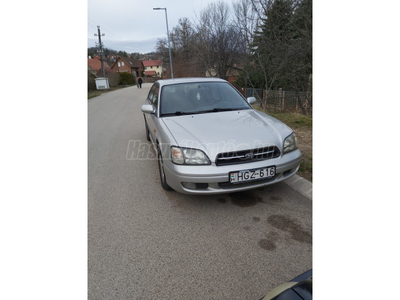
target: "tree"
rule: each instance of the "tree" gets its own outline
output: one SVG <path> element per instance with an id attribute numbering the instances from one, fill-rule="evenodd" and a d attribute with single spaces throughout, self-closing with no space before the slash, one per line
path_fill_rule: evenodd
<path id="1" fill-rule="evenodd" d="M 197 42 L 195 40 L 196 33 L 192 24 L 188 18 L 182 18 L 178 20 L 178 25 L 173 28 L 170 33 L 171 49 L 171 53 L 173 62 L 174 76 L 177 77 L 204 76 L 205 72 L 203 72 L 199 66 L 199 60 L 196 53 Z M 169 52 L 167 38 L 158 38 L 156 49 L 159 57 L 161 57 L 166 68 L 166 73 L 170 75 Z"/>
<path id="2" fill-rule="evenodd" d="M 194 30 L 190 21 L 188 18 L 180 18 L 177 26 L 173 28 L 171 35 L 171 39 L 173 43 L 173 48 L 175 52 L 179 52 L 180 56 L 184 59 L 190 59 L 193 55 L 192 50 L 193 46 L 193 42 Z"/>
<path id="3" fill-rule="evenodd" d="M 266 90 L 270 90 L 276 85 L 277 81 L 282 81 L 283 68 L 284 68 L 287 61 L 287 57 L 290 46 L 291 33 L 290 30 L 291 7 L 288 0 L 268 0 L 268 3 L 264 2 L 262 7 L 265 11 L 265 15 L 261 20 L 261 24 L 255 33 L 253 46 L 254 58 L 260 67 L 264 76 Z"/>
<path id="4" fill-rule="evenodd" d="M 191 22 L 188 18 L 182 18 L 178 20 L 178 25 L 174 27 L 171 33 L 171 38 L 173 61 L 174 75 L 178 77 L 199 76 L 198 72 L 197 59 L 195 55 L 194 29 Z"/>
<path id="5" fill-rule="evenodd" d="M 99 49 L 96 47 L 91 47 L 89 48 L 88 49 L 88 56 L 90 56 L 92 58 L 97 55 L 97 51 Z"/>
<path id="6" fill-rule="evenodd" d="M 247 54 L 245 55 L 250 55 L 251 49 L 251 44 L 253 40 L 253 34 L 256 28 L 257 24 L 257 16 L 255 11 L 253 8 L 251 0 L 236 0 L 233 4 L 233 11 L 235 19 L 235 23 L 239 30 L 241 38 L 242 45 L 241 46 L 241 51 Z"/>
<path id="7" fill-rule="evenodd" d="M 123 57 L 128 57 L 128 53 L 125 51 L 119 51 L 118 54 L 118 56 Z"/>
<path id="8" fill-rule="evenodd" d="M 294 39 L 292 50 L 290 54 L 295 57 L 291 60 L 292 64 L 289 75 L 289 77 L 295 90 L 307 91 L 311 91 L 312 87 L 311 81 L 312 67 L 312 0 L 304 0 L 296 3 L 293 19 L 294 34 L 293 41 Z"/>
<path id="9" fill-rule="evenodd" d="M 220 1 L 216 3 L 210 3 L 205 9 L 200 12 L 199 21 L 196 27 L 196 51 L 204 68 L 208 71 L 209 75 L 227 79 L 227 70 L 239 60 L 240 56 L 240 49 L 241 39 L 240 32 L 230 16 L 230 11 L 229 6 L 224 2 Z"/>
<path id="10" fill-rule="evenodd" d="M 275 88 L 281 88 L 295 90 L 304 90 L 308 84 L 312 69 L 312 55 L 311 0 L 304 0 L 300 1 L 290 0 L 270 0 L 258 1 L 252 0 L 253 4 L 261 18 L 261 23 L 258 30 L 255 32 L 253 46 L 253 57 L 264 74 L 265 88 L 268 90 Z"/>

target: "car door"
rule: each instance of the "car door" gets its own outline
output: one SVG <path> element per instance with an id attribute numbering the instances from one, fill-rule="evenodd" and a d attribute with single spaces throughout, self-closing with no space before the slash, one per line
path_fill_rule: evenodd
<path id="1" fill-rule="evenodd" d="M 156 135 L 157 109 L 158 103 L 159 85 L 158 83 L 154 83 L 149 92 L 148 96 L 146 100 L 146 104 L 149 104 L 153 106 L 154 113 L 150 114 L 145 114 L 146 121 L 148 126 L 151 138 L 155 143 L 156 139 Z"/>

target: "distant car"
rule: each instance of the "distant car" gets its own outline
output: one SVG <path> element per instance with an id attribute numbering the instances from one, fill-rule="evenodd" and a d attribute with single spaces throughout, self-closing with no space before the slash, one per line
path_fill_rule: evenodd
<path id="1" fill-rule="evenodd" d="M 298 170 L 302 156 L 294 133 L 289 127 L 273 117 L 253 109 L 251 104 L 257 100 L 253 97 L 245 99 L 228 81 L 215 78 L 182 78 L 176 79 L 160 80 L 154 83 L 141 110 L 144 114 L 146 137 L 155 147 L 157 154 L 161 184 L 165 190 L 173 189 L 181 193 L 194 194 L 216 194 L 242 191 L 276 183 L 292 177 Z"/>
<path id="2" fill-rule="evenodd" d="M 278 286 L 270 292 L 264 297 L 259 300 L 312 300 L 312 270 L 309 270 L 288 282 Z"/>

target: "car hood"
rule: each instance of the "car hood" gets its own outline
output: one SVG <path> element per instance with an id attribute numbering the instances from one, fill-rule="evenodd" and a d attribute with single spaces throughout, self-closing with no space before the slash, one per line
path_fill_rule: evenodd
<path id="1" fill-rule="evenodd" d="M 163 118 L 164 123 L 176 141 L 177 146 L 204 150 L 213 163 L 218 153 L 244 150 L 275 145 L 282 151 L 283 142 L 286 137 L 292 133 L 291 129 L 283 123 L 263 113 L 251 109 L 245 110 L 221 112 L 176 116 Z"/>

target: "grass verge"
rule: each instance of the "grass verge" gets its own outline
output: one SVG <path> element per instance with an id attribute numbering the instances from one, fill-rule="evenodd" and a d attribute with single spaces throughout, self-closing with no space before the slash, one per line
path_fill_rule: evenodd
<path id="1" fill-rule="evenodd" d="M 271 116 L 281 121 L 287 125 L 292 128 L 296 135 L 298 141 L 299 147 L 302 152 L 302 159 L 301 164 L 299 170 L 297 174 L 302 177 L 312 182 L 312 116 L 307 116 L 297 113 L 274 113 L 266 112 Z M 262 109 L 255 106 L 256 109 L 262 111 Z"/>

